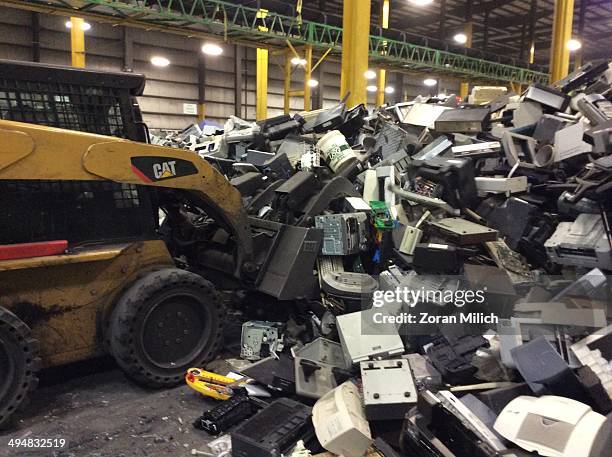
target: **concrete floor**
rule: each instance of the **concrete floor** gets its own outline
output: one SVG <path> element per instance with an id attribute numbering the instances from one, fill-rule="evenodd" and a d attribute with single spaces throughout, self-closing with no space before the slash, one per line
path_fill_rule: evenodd
<path id="1" fill-rule="evenodd" d="M 14 425 L 10 430 L 0 431 L 0 457 L 175 457 L 190 456 L 192 449 L 209 452 L 208 443 L 216 438 L 194 428 L 193 423 L 204 411 L 216 405 L 216 401 L 206 398 L 184 385 L 162 390 L 148 389 L 138 386 L 123 375 L 111 356 L 44 370 L 39 374 L 40 386 L 31 396 L 31 400 L 18 414 Z M 216 360 L 209 363 L 205 368 L 224 375 L 231 369 L 224 359 L 237 356 L 240 352 L 240 340 L 241 328 L 244 318 L 238 313 L 233 313 L 226 324 L 223 349 Z M 28 451 L 22 448 L 18 450 L 6 446 L 11 438 L 65 438 L 68 442 L 68 449 Z"/>
<path id="2" fill-rule="evenodd" d="M 208 451 L 206 443 L 212 439 L 207 433 L 194 429 L 192 423 L 204 410 L 214 404 L 213 400 L 208 400 L 185 386 L 167 390 L 148 390 L 131 383 L 110 360 L 100 359 L 82 366 L 74 367 L 51 373 L 42 373 L 42 386 L 33 394 L 31 403 L 19 414 L 16 425 L 13 429 L 0 433 L 0 456 L 107 457 L 147 457 L 188 456 L 193 448 Z M 10 449 L 7 445 L 10 438 L 64 438 L 69 441 L 68 449 L 57 451 L 43 450 L 31 451 Z M 69 372 L 69 380 L 62 380 L 63 372 Z M 97 374 L 88 374 L 95 370 Z"/>

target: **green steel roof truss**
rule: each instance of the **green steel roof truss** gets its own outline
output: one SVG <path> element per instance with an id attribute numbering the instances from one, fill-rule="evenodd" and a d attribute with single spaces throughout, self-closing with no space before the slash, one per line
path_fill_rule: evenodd
<path id="1" fill-rule="evenodd" d="M 51 8 L 67 14 L 76 14 L 75 9 L 85 16 L 92 14 L 120 21 L 128 19 L 145 25 L 162 23 L 166 27 L 174 27 L 231 38 L 237 35 L 273 46 L 284 46 L 287 39 L 294 45 L 308 44 L 322 51 L 331 47 L 336 55 L 341 52 L 342 28 L 309 21 L 300 21 L 296 18 L 282 15 L 269 11 L 263 15 L 256 9 L 219 0 L 55 0 L 9 0 L 0 2 L 15 7 L 37 7 L 41 9 Z M 443 74 L 464 78 L 528 84 L 535 82 L 548 83 L 548 74 L 523 68 L 485 60 L 396 40 L 384 36 L 370 35 L 369 44 L 370 61 L 398 69 Z"/>

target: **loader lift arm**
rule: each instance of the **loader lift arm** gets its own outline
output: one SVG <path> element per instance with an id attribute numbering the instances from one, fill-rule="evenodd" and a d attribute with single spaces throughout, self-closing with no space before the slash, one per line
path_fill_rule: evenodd
<path id="1" fill-rule="evenodd" d="M 99 180 L 184 191 L 190 199 L 210 212 L 211 216 L 236 238 L 237 258 L 235 276 L 240 277 L 243 267 L 250 263 L 253 253 L 252 239 L 246 212 L 243 207 L 239 192 L 215 169 L 196 154 L 188 151 L 140 143 L 122 139 L 43 126 L 0 120 L 0 180 L 63 180 L 68 181 Z"/>

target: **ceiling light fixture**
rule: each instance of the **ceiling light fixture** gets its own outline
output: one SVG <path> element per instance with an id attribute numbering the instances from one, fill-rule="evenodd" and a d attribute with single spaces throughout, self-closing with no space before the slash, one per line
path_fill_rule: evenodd
<path id="1" fill-rule="evenodd" d="M 388 94 L 393 94 L 395 92 L 395 88 L 391 86 L 387 86 L 385 89 L 385 93 Z"/>
<path id="2" fill-rule="evenodd" d="M 436 80 L 432 78 L 428 78 L 423 81 L 423 84 L 429 87 L 433 87 L 433 86 L 437 85 L 437 80 Z"/>
<path id="3" fill-rule="evenodd" d="M 155 56 L 150 59 L 150 61 L 154 66 L 163 67 L 169 66 L 170 62 L 167 58 L 160 56 Z"/>
<path id="4" fill-rule="evenodd" d="M 453 36 L 455 43 L 456 42 L 460 44 L 466 44 L 467 42 L 467 35 L 464 33 L 458 33 Z"/>
<path id="5" fill-rule="evenodd" d="M 92 27 L 90 23 L 86 22 L 82 22 L 81 24 L 81 28 L 83 31 L 87 31 L 91 29 Z M 66 28 L 72 29 L 72 23 L 71 21 L 67 21 L 65 24 Z"/>
<path id="6" fill-rule="evenodd" d="M 371 85 L 367 86 L 366 90 L 371 93 L 377 92 L 377 90 L 378 90 L 376 85 Z"/>
<path id="7" fill-rule="evenodd" d="M 214 43 L 205 43 L 202 47 L 201 49 L 204 54 L 214 56 L 218 56 L 222 54 L 224 49 L 220 46 Z"/>
<path id="8" fill-rule="evenodd" d="M 312 88 L 318 87 L 319 83 L 318 81 L 314 79 L 310 79 L 308 82 L 308 86 Z"/>
<path id="9" fill-rule="evenodd" d="M 433 3 L 433 0 L 409 0 L 409 2 L 417 6 L 425 6 L 430 4 Z"/>
<path id="10" fill-rule="evenodd" d="M 575 39 L 571 39 L 567 42 L 566 46 L 569 51 L 576 51 L 582 48 L 582 44 L 579 40 Z"/>
<path id="11" fill-rule="evenodd" d="M 307 62 L 306 59 L 301 58 L 296 56 L 291 59 L 291 63 L 294 65 L 296 65 L 305 66 Z"/>
<path id="12" fill-rule="evenodd" d="M 376 73 L 374 70 L 368 69 L 364 74 L 365 78 L 369 80 L 375 79 L 376 77 Z"/>

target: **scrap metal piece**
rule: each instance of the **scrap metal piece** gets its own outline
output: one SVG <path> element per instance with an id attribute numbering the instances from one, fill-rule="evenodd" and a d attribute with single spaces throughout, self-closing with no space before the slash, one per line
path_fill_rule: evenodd
<path id="1" fill-rule="evenodd" d="M 485 242 L 485 246 L 489 254 L 498 267 L 506 270 L 513 284 L 518 285 L 534 282 L 534 275 L 523 257 L 508 246 L 505 241 L 501 240 Z"/>
<path id="2" fill-rule="evenodd" d="M 475 157 L 479 158 L 484 157 L 497 157 L 501 151 L 501 143 L 497 141 L 491 142 L 478 142 L 470 144 L 452 147 L 451 149 L 453 156 L 458 158 Z"/>
<path id="3" fill-rule="evenodd" d="M 278 351 L 283 350 L 282 332 L 283 324 L 279 322 L 249 321 L 242 324 L 241 341 L 241 358 L 248 360 L 255 361 L 265 358 Z"/>
<path id="4" fill-rule="evenodd" d="M 489 108 L 479 108 L 463 107 L 442 112 L 435 122 L 435 131 L 442 133 L 453 133 L 457 132 L 468 133 L 478 133 L 487 130 L 490 121 L 491 113 Z"/>
<path id="5" fill-rule="evenodd" d="M 415 155 L 414 154 L 413 159 L 418 160 L 429 160 L 440 156 L 444 154 L 447 150 L 453 146 L 453 143 L 445 136 L 441 136 L 437 138 L 437 139 L 430 143 Z"/>
<path id="6" fill-rule="evenodd" d="M 388 315 L 384 309 L 375 309 L 371 308 L 366 310 L 342 315 L 336 319 L 340 340 L 345 355 L 345 359 L 353 364 L 372 358 L 389 358 L 403 353 L 405 348 L 395 324 L 388 323 L 383 319 L 380 324 L 375 321 L 375 314 L 381 314 L 381 320 L 384 315 Z"/>
<path id="7" fill-rule="evenodd" d="M 522 101 L 513 113 L 513 124 L 516 128 L 520 128 L 536 124 L 542 117 L 544 113 L 543 107 L 538 103 L 531 101 Z"/>
<path id="8" fill-rule="evenodd" d="M 364 213 L 350 213 L 346 214 L 334 214 L 318 216 L 315 217 L 315 227 L 323 230 L 322 254 L 341 256 L 359 253 L 364 248 L 367 241 L 366 232 L 367 215 Z"/>
<path id="9" fill-rule="evenodd" d="M 320 214 L 324 211 L 328 209 L 331 203 L 336 200 L 348 197 L 358 197 L 359 195 L 352 184 L 348 179 L 341 176 L 336 176 L 324 185 L 320 191 L 309 199 L 302 210 L 303 214 L 296 224 L 298 226 L 308 226 L 312 224 L 314 217 Z"/>
<path id="10" fill-rule="evenodd" d="M 452 215 L 460 215 L 460 210 L 452 207 L 446 202 L 438 198 L 427 197 L 417 193 L 404 190 L 398 186 L 393 185 L 389 186 L 389 190 L 401 197 L 412 202 L 421 204 L 426 206 L 438 208 L 442 209 L 448 213 Z"/>
<path id="11" fill-rule="evenodd" d="M 519 134 L 509 131 L 505 131 L 502 136 L 502 142 L 507 160 L 510 166 L 514 167 L 516 165 L 527 168 L 534 168 L 548 165 L 548 163 L 543 163 L 537 162 L 536 155 L 536 149 L 537 145 L 536 140 L 531 137 Z"/>
<path id="12" fill-rule="evenodd" d="M 526 192 L 528 188 L 528 181 L 526 176 L 519 176 L 515 177 L 506 178 L 502 177 L 476 177 L 476 186 L 479 194 L 484 194 L 491 193 L 495 194 L 499 193 L 507 195 L 514 193 L 519 193 Z"/>
<path id="13" fill-rule="evenodd" d="M 411 185 L 417 193 L 425 193 L 429 196 L 442 198 L 454 207 L 470 208 L 476 205 L 478 201 L 478 197 L 475 182 L 475 165 L 470 159 L 456 158 L 436 158 L 425 161 L 414 160 L 411 165 L 413 174 Z M 422 191 L 417 188 L 423 183 L 428 187 L 432 188 L 432 192 L 426 190 Z"/>
<path id="14" fill-rule="evenodd" d="M 535 84 L 528 88 L 524 95 L 525 100 L 531 100 L 551 109 L 562 112 L 566 109 L 571 99 L 564 93 L 552 88 L 544 86 L 540 84 Z"/>
<path id="15" fill-rule="evenodd" d="M 498 231 L 476 223 L 459 218 L 447 218 L 436 221 L 429 226 L 442 236 L 461 246 L 484 243 L 484 242 L 497 240 L 498 235 Z"/>
<path id="16" fill-rule="evenodd" d="M 544 245 L 551 260 L 556 263 L 564 265 L 570 265 L 606 269 L 612 268 L 612 249 L 608 240 L 601 214 L 580 214 L 574 222 L 561 222 L 552 236 L 546 241 Z"/>
<path id="17" fill-rule="evenodd" d="M 404 359 L 389 359 L 391 360 L 366 361 L 360 362 L 360 370 L 362 382 L 366 419 L 371 420 L 386 420 L 403 419 L 409 408 L 417 402 L 417 391 L 412 373 L 408 361 Z"/>
<path id="18" fill-rule="evenodd" d="M 585 125 L 581 122 L 577 123 L 556 131 L 554 135 L 554 161 L 559 162 L 578 155 L 588 153 L 592 151 L 594 147 L 582 140 L 585 132 Z"/>
<path id="19" fill-rule="evenodd" d="M 242 424 L 231 433 L 232 457 L 277 457 L 291 450 L 299 439 L 308 441 L 314 434 L 311 418 L 311 408 L 294 400 L 286 398 L 281 398 L 273 402 Z"/>
<path id="20" fill-rule="evenodd" d="M 583 365 L 590 367 L 601 382 L 610 400 L 612 400 L 612 326 L 607 327 L 597 331 L 576 343 L 571 346 L 572 351 Z"/>
<path id="21" fill-rule="evenodd" d="M 612 118 L 612 103 L 610 101 L 600 94 L 591 94 L 582 98 L 577 102 L 577 106 L 580 112 L 590 121 L 591 125 L 596 126 L 604 123 Z"/>
<path id="22" fill-rule="evenodd" d="M 259 234 L 254 239 L 262 258 L 259 276 L 256 282 L 258 290 L 281 300 L 289 300 L 319 297 L 318 283 L 314 274 L 315 262 L 319 252 L 323 234 L 319 229 L 298 227 L 250 217 L 251 227 Z"/>
<path id="23" fill-rule="evenodd" d="M 435 121 L 439 118 L 442 113 L 453 108 L 447 106 L 424 103 L 414 103 L 409 108 L 404 116 L 402 121 L 404 124 L 408 124 L 425 127 L 433 130 L 435 126 Z"/>
<path id="24" fill-rule="evenodd" d="M 324 338 L 318 338 L 313 341 L 298 349 L 292 351 L 294 358 L 296 389 L 296 393 L 305 397 L 318 399 L 330 391 L 337 387 L 338 383 L 334 374 L 341 370 L 346 372 L 350 367 L 346 361 L 340 344 Z"/>

